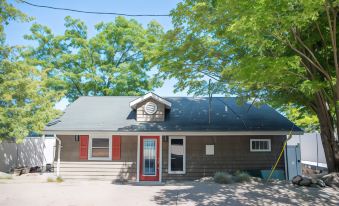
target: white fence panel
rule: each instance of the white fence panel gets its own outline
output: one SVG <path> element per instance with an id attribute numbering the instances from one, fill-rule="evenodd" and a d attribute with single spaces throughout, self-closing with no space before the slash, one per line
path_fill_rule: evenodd
<path id="1" fill-rule="evenodd" d="M 0 143 L 0 171 L 7 172 L 11 170 L 12 168 L 20 166 L 44 166 L 48 163 L 52 164 L 53 162 L 55 150 L 55 138 L 50 138 L 32 137 L 28 137 L 23 140 L 23 143 L 17 144 L 16 143 L 4 142 Z"/>

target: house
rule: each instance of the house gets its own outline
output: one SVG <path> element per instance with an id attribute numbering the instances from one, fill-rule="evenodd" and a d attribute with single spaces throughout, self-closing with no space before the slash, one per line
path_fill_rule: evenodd
<path id="1" fill-rule="evenodd" d="M 140 97 L 130 96 L 80 97 L 67 108 L 62 116 L 47 125 L 45 129 L 45 134 L 55 134 L 62 142 L 60 171 L 62 177 L 79 178 L 106 178 L 121 180 L 146 181 L 189 180 L 213 175 L 218 171 L 226 171 L 245 170 L 253 174 L 259 174 L 264 171 L 269 171 L 275 162 L 290 131 L 294 134 L 303 134 L 302 130 L 269 106 L 251 107 L 249 102 L 240 106 L 234 98 L 213 97 L 209 105 L 209 98 L 181 97 L 160 97 L 152 92 Z M 285 166 L 283 157 L 276 168 L 284 174 Z"/>

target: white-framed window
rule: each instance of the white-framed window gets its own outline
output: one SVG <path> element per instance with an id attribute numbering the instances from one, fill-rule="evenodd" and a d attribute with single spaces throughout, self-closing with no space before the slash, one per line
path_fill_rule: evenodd
<path id="1" fill-rule="evenodd" d="M 88 159 L 91 160 L 111 160 L 112 158 L 112 138 L 108 135 L 90 135 L 89 141 L 88 154 Z"/>
<path id="2" fill-rule="evenodd" d="M 250 139 L 250 151 L 253 152 L 270 152 L 271 150 L 271 139 Z"/>
<path id="3" fill-rule="evenodd" d="M 214 145 L 207 145 L 205 146 L 206 154 L 207 155 L 214 155 Z"/>
<path id="4" fill-rule="evenodd" d="M 186 137 L 182 136 L 171 136 L 169 137 L 168 162 L 168 173 L 171 174 L 185 174 L 186 172 Z"/>

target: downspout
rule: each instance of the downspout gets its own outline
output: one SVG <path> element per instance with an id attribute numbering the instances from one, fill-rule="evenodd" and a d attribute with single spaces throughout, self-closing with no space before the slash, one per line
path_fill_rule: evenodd
<path id="1" fill-rule="evenodd" d="M 284 149 L 284 158 L 285 172 L 285 180 L 287 180 L 288 182 L 289 178 L 289 172 L 287 154 L 287 145 Z M 287 136 L 286 139 L 287 141 Z"/>
<path id="2" fill-rule="evenodd" d="M 58 142 L 58 152 L 57 167 L 57 177 L 61 176 L 60 175 L 60 160 L 61 146 L 61 141 L 55 134 L 54 136 Z"/>

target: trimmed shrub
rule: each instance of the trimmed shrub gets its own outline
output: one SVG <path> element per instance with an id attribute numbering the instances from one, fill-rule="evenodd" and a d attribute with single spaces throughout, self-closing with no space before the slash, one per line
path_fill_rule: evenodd
<path id="1" fill-rule="evenodd" d="M 49 177 L 47 178 L 47 182 L 55 182 L 55 180 L 53 178 Z"/>
<path id="2" fill-rule="evenodd" d="M 60 183 L 64 181 L 61 177 L 57 177 L 56 180 L 56 182 Z"/>
<path id="3" fill-rule="evenodd" d="M 241 171 L 236 171 L 234 175 L 234 181 L 239 183 L 244 182 L 248 182 L 250 181 L 250 177 L 251 177 L 247 172 Z"/>
<path id="4" fill-rule="evenodd" d="M 214 176 L 214 182 L 221 184 L 230 184 L 234 182 L 233 179 L 232 175 L 226 172 L 216 172 Z"/>
<path id="5" fill-rule="evenodd" d="M 49 177 L 47 178 L 47 182 L 53 182 L 62 183 L 64 181 L 61 177 L 57 177 L 56 179 Z"/>

